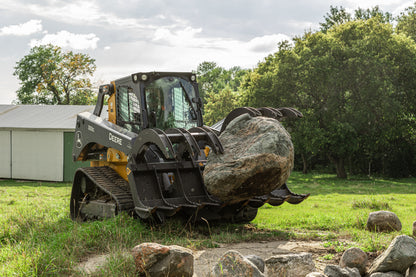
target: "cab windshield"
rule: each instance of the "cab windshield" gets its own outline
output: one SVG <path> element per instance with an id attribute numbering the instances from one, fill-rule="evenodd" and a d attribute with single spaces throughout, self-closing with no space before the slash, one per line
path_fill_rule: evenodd
<path id="1" fill-rule="evenodd" d="M 152 82 L 145 87 L 145 94 L 149 123 L 150 127 L 154 127 L 162 129 L 173 128 L 183 128 L 188 129 L 197 126 L 197 107 L 193 100 L 196 96 L 194 88 L 190 82 L 180 77 L 163 77 Z"/>

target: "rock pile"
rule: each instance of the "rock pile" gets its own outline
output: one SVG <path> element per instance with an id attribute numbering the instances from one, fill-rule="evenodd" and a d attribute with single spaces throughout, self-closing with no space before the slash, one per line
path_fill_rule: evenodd
<path id="1" fill-rule="evenodd" d="M 215 277 L 237 276 L 252 277 L 278 276 L 295 277 L 299 276 L 314 277 L 358 277 L 362 276 L 375 277 L 416 277 L 416 241 L 408 236 L 402 235 L 396 237 L 385 252 L 384 252 L 368 267 L 367 255 L 361 250 L 357 248 L 351 248 L 345 251 L 338 265 L 327 265 L 322 273 L 316 271 L 312 255 L 308 253 L 296 253 L 275 255 L 265 260 L 255 255 L 244 256 L 240 253 L 232 250 L 228 251 L 216 262 L 211 271 L 206 273 L 206 276 Z M 136 265 L 138 276 L 172 276 L 193 276 L 194 257 L 191 250 L 177 246 L 165 246 L 154 243 L 145 243 L 135 247 L 132 252 Z"/>
<path id="2" fill-rule="evenodd" d="M 208 191 L 217 197 L 226 202 L 230 201 L 237 202 L 257 196 L 265 195 L 284 184 L 287 180 L 293 167 L 294 157 L 294 150 L 290 135 L 284 128 L 279 121 L 271 118 L 261 117 L 252 117 L 247 114 L 243 114 L 232 121 L 219 137 L 223 146 L 224 150 L 223 154 L 210 153 L 204 171 L 204 182 Z"/>

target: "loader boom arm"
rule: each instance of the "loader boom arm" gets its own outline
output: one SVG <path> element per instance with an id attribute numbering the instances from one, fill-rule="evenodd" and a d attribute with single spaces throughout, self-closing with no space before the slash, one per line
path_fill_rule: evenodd
<path id="1" fill-rule="evenodd" d="M 95 149 L 97 150 L 96 153 L 98 153 L 100 149 L 107 148 L 113 148 L 127 154 L 131 152 L 133 144 L 138 135 L 135 133 L 131 132 L 126 129 L 114 124 L 88 112 L 84 112 L 77 115 L 77 120 L 75 134 L 75 139 L 73 147 L 73 161 L 94 159 L 87 157 L 93 155 Z"/>

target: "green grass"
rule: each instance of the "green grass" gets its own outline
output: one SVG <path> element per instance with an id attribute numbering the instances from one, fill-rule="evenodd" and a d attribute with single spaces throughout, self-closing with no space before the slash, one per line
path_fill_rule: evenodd
<path id="1" fill-rule="evenodd" d="M 382 210 L 388 210 L 396 213 L 402 222 L 403 228 L 400 234 L 412 235 L 412 224 L 415 220 L 414 215 L 416 211 L 416 179 L 412 178 L 396 180 L 360 178 L 352 178 L 345 180 L 337 179 L 334 175 L 322 174 L 304 174 L 294 173 L 287 184 L 294 193 L 311 193 L 310 198 L 298 205 L 285 204 L 278 207 L 264 206 L 259 210 L 259 214 L 253 222 L 258 228 L 276 229 L 293 233 L 299 237 L 329 240 L 344 238 L 355 242 L 358 246 L 367 251 L 376 251 L 383 250 L 398 233 L 380 234 L 371 233 L 365 230 L 368 214 L 373 211 Z"/>
<path id="2" fill-rule="evenodd" d="M 185 227 L 181 222 L 173 221 L 161 226 L 147 225 L 124 214 L 112 219 L 82 223 L 73 222 L 69 217 L 69 197 L 71 188 L 70 184 L 35 182 L 19 182 L 0 179 L 0 276 L 84 276 L 77 269 L 78 264 L 93 255 L 108 254 L 108 260 L 105 266 L 97 271 L 93 276 L 129 276 L 134 274 L 134 267 L 131 256 L 126 255 L 134 245 L 150 241 L 165 244 L 175 244 L 195 249 L 215 247 L 220 243 L 226 243 L 242 241 L 276 239 L 315 239 L 322 240 L 324 246 L 333 251 L 323 259 L 331 259 L 330 254 L 343 251 L 351 245 L 357 246 L 367 251 L 380 251 L 386 248 L 392 239 L 399 234 L 411 235 L 416 207 L 416 178 L 396 180 L 359 178 L 340 180 L 331 175 L 315 174 L 304 175 L 294 172 L 290 178 L 289 187 L 296 193 L 311 193 L 310 198 L 298 205 L 285 204 L 279 207 L 263 206 L 252 224 L 246 225 L 225 224 L 221 225 L 189 225 Z M 396 213 L 402 222 L 403 228 L 401 232 L 386 234 L 375 234 L 364 230 L 369 212 L 381 209 L 389 210 Z"/>

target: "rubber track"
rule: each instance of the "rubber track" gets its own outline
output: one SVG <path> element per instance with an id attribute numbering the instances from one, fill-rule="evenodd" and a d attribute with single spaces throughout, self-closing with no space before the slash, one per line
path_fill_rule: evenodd
<path id="1" fill-rule="evenodd" d="M 88 178 L 98 187 L 103 191 L 109 195 L 117 203 L 117 212 L 124 211 L 128 211 L 134 209 L 134 204 L 131 193 L 129 188 L 129 184 L 115 171 L 109 167 L 106 166 L 102 167 L 87 167 L 81 169 Z"/>

